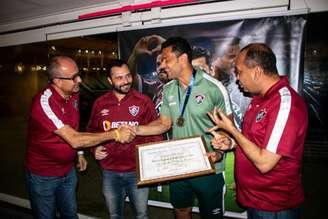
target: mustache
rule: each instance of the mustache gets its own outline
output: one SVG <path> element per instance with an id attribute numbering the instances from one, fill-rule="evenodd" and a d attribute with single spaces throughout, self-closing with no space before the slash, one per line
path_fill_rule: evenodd
<path id="1" fill-rule="evenodd" d="M 161 74 L 162 73 L 167 75 L 167 71 L 163 68 L 159 69 L 158 75 L 159 74 Z"/>
<path id="2" fill-rule="evenodd" d="M 132 83 L 127 83 L 122 85 L 119 87 L 121 88 L 125 86 L 132 86 Z"/>

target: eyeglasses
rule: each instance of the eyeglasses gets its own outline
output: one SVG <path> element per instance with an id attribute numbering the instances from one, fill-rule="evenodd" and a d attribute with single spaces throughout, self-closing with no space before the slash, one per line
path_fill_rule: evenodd
<path id="1" fill-rule="evenodd" d="M 81 79 L 81 74 L 82 73 L 78 72 L 74 74 L 70 77 L 55 77 L 56 79 L 69 80 L 76 81 L 79 76 Z"/>

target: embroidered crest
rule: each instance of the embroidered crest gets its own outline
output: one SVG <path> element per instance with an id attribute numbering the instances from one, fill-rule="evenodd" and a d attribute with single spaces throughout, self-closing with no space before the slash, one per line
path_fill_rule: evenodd
<path id="1" fill-rule="evenodd" d="M 196 95 L 195 98 L 197 104 L 201 104 L 204 100 L 205 99 L 205 95 L 198 94 L 200 95 Z"/>
<path id="2" fill-rule="evenodd" d="M 262 109 L 256 116 L 256 122 L 258 122 L 262 120 L 265 116 L 267 112 L 266 113 L 266 109 Z"/>
<path id="3" fill-rule="evenodd" d="M 77 110 L 78 110 L 78 101 L 76 100 L 75 99 L 72 103 L 73 107 Z"/>
<path id="4" fill-rule="evenodd" d="M 102 109 L 100 112 L 101 116 L 105 116 L 109 115 L 109 110 L 107 109 Z"/>
<path id="5" fill-rule="evenodd" d="M 129 107 L 129 111 L 132 116 L 136 116 L 137 115 L 139 111 L 139 107 L 134 105 Z"/>

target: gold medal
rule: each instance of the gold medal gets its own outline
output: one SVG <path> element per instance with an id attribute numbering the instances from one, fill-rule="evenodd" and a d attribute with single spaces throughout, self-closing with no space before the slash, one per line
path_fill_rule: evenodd
<path id="1" fill-rule="evenodd" d="M 184 124 L 184 118 L 180 116 L 179 116 L 176 121 L 177 126 L 182 127 Z"/>

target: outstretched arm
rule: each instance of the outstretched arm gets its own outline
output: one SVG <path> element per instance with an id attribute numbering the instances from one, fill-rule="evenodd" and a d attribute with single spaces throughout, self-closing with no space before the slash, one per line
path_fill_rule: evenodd
<path id="1" fill-rule="evenodd" d="M 95 145 L 97 145 L 103 142 L 111 140 L 114 140 L 121 143 L 125 143 L 129 142 L 133 140 L 135 136 L 135 131 L 132 127 L 125 125 L 120 126 L 118 129 L 112 130 L 107 132 L 95 133 L 82 132 L 78 132 L 72 128 L 68 125 L 64 125 L 63 127 L 55 131 L 55 133 L 61 137 L 69 144 L 74 148 L 80 148 L 91 147 Z"/>
<path id="2" fill-rule="evenodd" d="M 172 124 L 171 118 L 165 116 L 161 114 L 159 118 L 153 121 L 146 125 L 142 125 L 135 127 L 136 129 L 136 134 L 139 135 L 143 136 L 152 135 L 157 135 L 162 134 L 166 132 L 171 128 Z"/>

